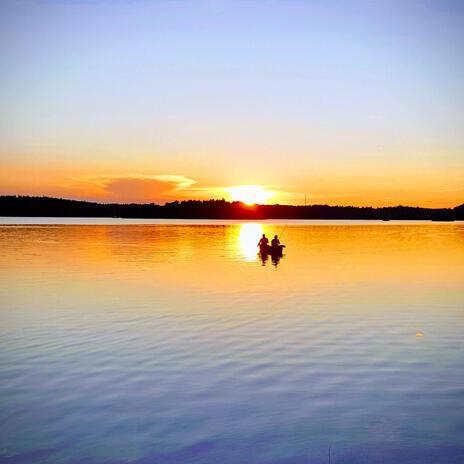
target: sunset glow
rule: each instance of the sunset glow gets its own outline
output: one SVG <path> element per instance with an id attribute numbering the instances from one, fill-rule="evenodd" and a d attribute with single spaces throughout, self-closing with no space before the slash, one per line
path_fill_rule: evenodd
<path id="1" fill-rule="evenodd" d="M 248 185 L 244 186 L 241 186 L 229 188 L 227 190 L 231 196 L 232 201 L 240 201 L 249 205 L 256 204 L 264 204 L 269 199 L 274 196 L 274 192 L 269 191 L 260 186 L 252 185 Z"/>
<path id="2" fill-rule="evenodd" d="M 286 463 L 445 464 L 464 461 L 462 392 L 464 360 L 461 355 L 464 311 L 464 0 L 205 0 L 1 0 L 0 147 L 0 321 L 3 348 L 0 358 L 1 461 L 16 464 L 41 461 L 51 464 L 95 463 L 256 464 Z"/>
<path id="3" fill-rule="evenodd" d="M 461 2 L 397 2 L 366 2 L 362 8 L 343 2 L 303 2 L 253 2 L 187 3 L 180 8 L 176 2 L 72 2 L 19 2 L 3 0 L 1 19 L 5 38 L 2 59 L 5 70 L 0 79 L 4 96 L 0 129 L 0 195 L 48 196 L 102 202 L 163 204 L 170 201 L 224 199 L 255 203 L 353 205 L 375 207 L 401 205 L 438 208 L 453 207 L 464 202 L 464 130 L 462 121 L 464 86 L 462 75 L 464 34 Z"/>

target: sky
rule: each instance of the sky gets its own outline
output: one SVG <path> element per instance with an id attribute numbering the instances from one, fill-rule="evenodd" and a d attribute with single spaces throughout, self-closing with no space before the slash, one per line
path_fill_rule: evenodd
<path id="1" fill-rule="evenodd" d="M 103 1 L 91 0 L 2 0 L 0 7 L 0 194 L 44 195 L 109 202 L 163 202 L 176 200 L 220 198 L 239 199 L 234 192 L 245 191 L 268 203 L 379 206 L 400 204 L 429 207 L 453 207 L 464 202 L 464 4 L 459 0 L 263 0 L 209 1 L 151 0 Z"/>

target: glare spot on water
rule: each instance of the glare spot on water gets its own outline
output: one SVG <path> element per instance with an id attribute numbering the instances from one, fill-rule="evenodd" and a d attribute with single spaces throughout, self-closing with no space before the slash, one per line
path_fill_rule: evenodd
<path id="1" fill-rule="evenodd" d="M 250 261 L 256 259 L 257 255 L 257 244 L 263 232 L 263 228 L 261 224 L 251 223 L 241 224 L 238 237 L 239 247 L 241 252 L 246 261 Z"/>

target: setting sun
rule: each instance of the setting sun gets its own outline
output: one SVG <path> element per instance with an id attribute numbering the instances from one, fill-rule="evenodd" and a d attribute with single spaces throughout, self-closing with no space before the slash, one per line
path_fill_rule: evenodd
<path id="1" fill-rule="evenodd" d="M 268 199 L 274 196 L 274 192 L 266 190 L 262 187 L 254 185 L 247 185 L 245 186 L 232 187 L 227 189 L 233 201 L 240 201 L 249 205 L 256 204 L 261 204 L 265 203 Z"/>

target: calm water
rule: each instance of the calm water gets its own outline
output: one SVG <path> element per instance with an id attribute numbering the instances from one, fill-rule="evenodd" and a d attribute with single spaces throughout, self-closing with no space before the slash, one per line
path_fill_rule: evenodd
<path id="1" fill-rule="evenodd" d="M 57 225 L 0 225 L 0 462 L 11 463 L 270 463 L 274 464 L 325 463 L 333 463 L 464 463 L 464 223 L 302 224 L 249 223 L 155 224 Z M 259 260 L 256 245 L 261 233 L 281 235 L 288 248 L 279 263 Z"/>

